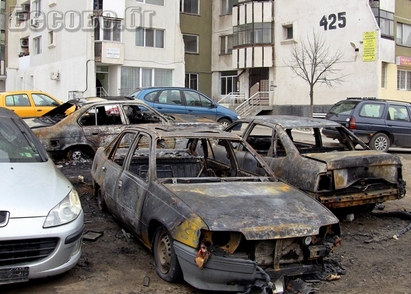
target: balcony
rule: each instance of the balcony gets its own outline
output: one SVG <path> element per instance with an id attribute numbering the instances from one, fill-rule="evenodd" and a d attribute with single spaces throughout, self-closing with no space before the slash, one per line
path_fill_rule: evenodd
<path id="1" fill-rule="evenodd" d="M 122 65 L 124 62 L 124 45 L 123 43 L 108 41 L 96 41 L 95 44 L 95 60 L 97 63 L 104 64 L 111 64 Z"/>

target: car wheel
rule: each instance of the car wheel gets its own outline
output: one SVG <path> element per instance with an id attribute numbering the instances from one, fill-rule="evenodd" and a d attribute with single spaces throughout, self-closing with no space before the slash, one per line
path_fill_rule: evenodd
<path id="1" fill-rule="evenodd" d="M 165 228 L 161 226 L 157 230 L 154 237 L 154 245 L 153 249 L 155 264 L 156 271 L 159 277 L 166 281 L 171 282 L 177 282 L 182 280 L 182 271 L 173 247 L 173 240 L 172 238 Z"/>
<path id="2" fill-rule="evenodd" d="M 97 200 L 97 204 L 100 211 L 101 212 L 107 212 L 107 208 L 106 204 L 104 200 L 104 196 L 102 191 L 100 187 L 98 187 L 96 192 Z"/>
<path id="3" fill-rule="evenodd" d="M 230 124 L 231 124 L 231 121 L 227 119 L 223 118 L 217 121 L 219 122 L 219 123 L 223 125 L 224 129 L 225 128 Z"/>
<path id="4" fill-rule="evenodd" d="M 370 141 L 369 146 L 371 149 L 380 151 L 387 152 L 390 146 L 390 141 L 387 135 L 383 133 L 378 133 L 374 135 Z"/>
<path id="5" fill-rule="evenodd" d="M 67 154 L 67 159 L 74 161 L 79 161 L 86 160 L 90 158 L 89 154 L 84 151 L 83 149 L 77 148 L 72 148 L 74 149 L 70 149 L 66 154 Z"/>

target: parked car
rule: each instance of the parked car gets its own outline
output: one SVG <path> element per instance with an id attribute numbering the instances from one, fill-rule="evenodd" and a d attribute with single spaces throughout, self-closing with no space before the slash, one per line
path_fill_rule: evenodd
<path id="1" fill-rule="evenodd" d="M 237 135 L 206 127 L 192 127 L 181 124 L 170 126 L 145 125 L 125 129 L 118 137 L 105 148 L 100 147 L 94 158 L 91 171 L 96 199 L 102 211 L 107 210 L 126 228 L 154 253 L 156 273 L 165 281 L 176 282 L 182 278 L 196 288 L 217 291 L 247 291 L 254 285 L 269 287 L 270 280 L 321 271 L 323 259 L 341 242 L 338 236 L 340 232 L 338 219 L 325 207 L 300 191 L 277 179 L 262 158 L 243 140 Z M 238 161 L 235 156 L 233 146 L 241 146 L 247 154 L 246 160 Z"/>
<path id="2" fill-rule="evenodd" d="M 22 118 L 26 118 L 42 116 L 44 114 L 57 106 L 62 104 L 62 102 L 56 98 L 47 93 L 39 91 L 29 91 L 23 90 L 21 91 L 0 92 L 0 107 L 4 107 L 9 109 L 13 111 Z"/>
<path id="3" fill-rule="evenodd" d="M 403 181 L 401 160 L 395 155 L 371 150 L 356 136 L 340 124 L 328 120 L 294 116 L 261 115 L 242 119 L 229 126 L 226 130 L 230 131 L 241 128 L 240 135 L 262 155 L 277 177 L 307 193 L 332 210 L 343 209 L 354 211 L 361 210 L 370 211 L 379 203 L 404 197 L 405 193 L 405 182 Z M 338 134 L 340 141 L 335 141 L 324 136 L 325 130 Z M 236 153 L 239 161 L 244 160 L 248 154 L 238 147 Z"/>
<path id="4" fill-rule="evenodd" d="M 40 117 L 28 122 L 33 131 L 37 136 L 53 158 L 65 156 L 72 160 L 78 160 L 86 158 L 92 158 L 98 147 L 107 145 L 124 128 L 133 124 L 150 123 L 170 124 L 176 122 L 185 122 L 186 120 L 180 116 L 174 117 L 161 114 L 146 104 L 142 101 L 124 97 L 110 97 L 106 99 L 100 98 L 77 99 L 69 101 Z"/>
<path id="5" fill-rule="evenodd" d="M 160 112 L 168 114 L 190 114 L 207 117 L 208 118 L 216 121 L 226 126 L 239 118 L 237 113 L 219 104 L 200 92 L 189 88 L 171 87 L 154 87 L 139 89 L 127 96 L 142 100 Z"/>
<path id="6" fill-rule="evenodd" d="M 84 216 L 78 194 L 71 184 L 56 167 L 48 157 L 47 152 L 26 124 L 15 114 L 10 110 L 0 107 L 0 170 L 2 178 L 0 188 L 0 284 L 22 282 L 32 279 L 56 275 L 68 271 L 76 265 L 81 255 L 81 248 L 84 225 Z"/>
<path id="7" fill-rule="evenodd" d="M 348 98 L 337 103 L 330 109 L 325 118 L 342 124 L 348 128 L 361 139 L 372 149 L 387 152 L 390 146 L 411 148 L 411 104 L 407 102 L 394 101 L 372 98 Z M 328 137 L 339 139 L 339 137 L 332 133 L 327 133 Z"/>

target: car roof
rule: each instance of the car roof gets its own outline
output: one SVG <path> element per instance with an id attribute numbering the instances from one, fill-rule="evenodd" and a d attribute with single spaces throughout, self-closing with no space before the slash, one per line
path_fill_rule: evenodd
<path id="1" fill-rule="evenodd" d="M 342 100 L 338 102 L 351 101 L 368 101 L 383 102 L 387 102 L 392 103 L 390 102 L 396 103 L 400 103 L 410 105 L 411 103 L 411 102 L 405 101 L 396 100 L 380 98 L 372 97 L 349 97 L 345 100 Z"/>
<path id="2" fill-rule="evenodd" d="M 79 105 L 100 104 L 111 104 L 114 102 L 119 103 L 123 102 L 141 105 L 146 106 L 147 104 L 143 101 L 132 98 L 125 96 L 113 96 L 109 97 L 92 97 L 80 98 L 72 99 L 66 102 L 74 104 Z"/>
<path id="3" fill-rule="evenodd" d="M 268 123 L 280 125 L 284 128 L 312 127 L 314 128 L 327 127 L 342 127 L 342 125 L 336 122 L 329 120 L 318 118 L 303 117 L 299 116 L 285 115 L 260 115 L 256 116 L 251 116 L 238 121 L 246 121 L 250 122 L 252 121 L 264 123 Z"/>
<path id="4" fill-rule="evenodd" d="M 230 139 L 237 140 L 241 138 L 236 134 L 224 131 L 217 127 L 211 129 L 209 125 L 201 125 L 194 123 L 179 123 L 174 125 L 158 125 L 156 124 L 135 126 L 126 128 L 125 130 L 144 131 L 148 132 L 153 136 L 160 138 L 165 137 L 180 137 L 201 138 L 205 137 L 215 139 Z"/>
<path id="5" fill-rule="evenodd" d="M 1 95 L 8 95 L 15 94 L 32 93 L 41 93 L 46 94 L 52 96 L 51 94 L 40 90 L 13 90 L 15 91 L 10 91 L 0 92 Z"/>

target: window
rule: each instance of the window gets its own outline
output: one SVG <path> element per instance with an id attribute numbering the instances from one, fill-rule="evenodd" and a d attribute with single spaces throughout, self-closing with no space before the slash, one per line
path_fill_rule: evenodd
<path id="1" fill-rule="evenodd" d="M 387 69 L 387 63 L 383 62 L 382 61 L 381 68 L 381 86 L 382 88 L 386 88 Z"/>
<path id="2" fill-rule="evenodd" d="M 37 55 L 42 53 L 41 38 L 41 36 L 34 38 L 33 39 L 34 51 L 34 55 Z"/>
<path id="3" fill-rule="evenodd" d="M 33 6 L 34 6 L 33 10 L 34 14 L 34 18 L 36 18 L 40 17 L 41 13 L 41 0 L 37 0 L 33 2 Z"/>
<path id="4" fill-rule="evenodd" d="M 221 15 L 225 15 L 230 14 L 232 13 L 232 9 L 234 4 L 238 3 L 238 0 L 221 0 Z"/>
<path id="5" fill-rule="evenodd" d="M 208 99 L 202 95 L 196 92 L 184 90 L 184 94 L 186 101 L 186 105 L 189 106 L 196 106 L 209 108 L 212 106 L 212 102 Z"/>
<path id="6" fill-rule="evenodd" d="M 185 87 L 188 88 L 196 90 L 198 90 L 198 74 L 192 73 L 186 73 L 185 76 Z"/>
<path id="7" fill-rule="evenodd" d="M 199 1 L 201 0 L 180 0 L 180 8 L 181 12 L 195 14 L 199 14 Z M 204 1 L 208 1 L 210 0 L 206 0 Z"/>
<path id="8" fill-rule="evenodd" d="M 398 70 L 397 73 L 397 89 L 400 90 L 404 90 L 411 91 L 411 71 Z"/>
<path id="9" fill-rule="evenodd" d="M 54 33 L 53 31 L 49 31 L 48 34 L 48 44 L 49 46 L 53 46 L 54 44 Z"/>
<path id="10" fill-rule="evenodd" d="M 185 48 L 185 52 L 188 53 L 199 53 L 198 50 L 198 36 L 196 35 L 188 35 L 184 34 L 183 37 Z"/>
<path id="11" fill-rule="evenodd" d="M 149 47 L 164 48 L 164 30 L 155 29 L 137 28 L 136 33 L 136 46 Z"/>
<path id="12" fill-rule="evenodd" d="M 293 25 L 291 24 L 287 25 L 285 25 L 283 26 L 284 38 L 286 40 L 292 40 L 294 36 L 293 35 Z"/>
<path id="13" fill-rule="evenodd" d="M 164 0 L 136 0 L 136 2 L 139 2 L 148 4 L 159 5 L 164 6 Z"/>
<path id="14" fill-rule="evenodd" d="M 381 36 L 387 38 L 394 39 L 394 13 L 390 12 L 376 8 L 372 8 L 373 12 L 378 24 L 379 24 L 381 31 Z"/>
<path id="15" fill-rule="evenodd" d="M 240 25 L 234 27 L 234 46 L 238 46 L 252 44 L 272 44 L 273 27 L 273 23 L 251 23 L 249 24 Z"/>
<path id="16" fill-rule="evenodd" d="M 220 54 L 230 54 L 232 53 L 233 45 L 233 35 L 228 35 L 224 36 L 221 36 L 220 39 Z"/>
<path id="17" fill-rule="evenodd" d="M 400 23 L 397 23 L 396 42 L 398 45 L 409 46 L 411 47 L 411 25 L 404 24 Z"/>
<path id="18" fill-rule="evenodd" d="M 172 75 L 173 71 L 169 69 L 153 68 L 126 67 L 125 67 L 121 67 L 121 84 L 120 95 L 127 95 L 134 91 L 135 89 L 148 86 L 172 86 Z"/>
<path id="19" fill-rule="evenodd" d="M 376 118 L 381 118 L 383 110 L 384 110 L 384 104 L 370 103 L 364 103 L 361 109 L 359 114 L 361 117 Z"/>
<path id="20" fill-rule="evenodd" d="M 180 91 L 178 90 L 163 90 L 158 97 L 158 103 L 162 104 L 181 105 L 182 105 L 181 97 L 180 95 Z"/>
<path id="21" fill-rule="evenodd" d="M 227 72 L 222 72 L 221 75 L 220 79 L 221 89 L 220 94 L 222 95 L 226 95 L 233 92 L 237 92 L 237 73 L 234 71 L 231 71 Z"/>
<path id="22" fill-rule="evenodd" d="M 120 42 L 121 40 L 121 20 L 119 19 L 114 19 L 106 18 L 104 19 L 103 32 L 103 39 L 106 40 L 112 41 L 116 41 Z"/>
<path id="23" fill-rule="evenodd" d="M 406 107 L 405 106 L 397 105 L 390 105 L 388 110 L 388 114 L 387 118 L 388 120 L 399 121 L 405 121 L 409 122 L 410 120 L 410 118 Z"/>

